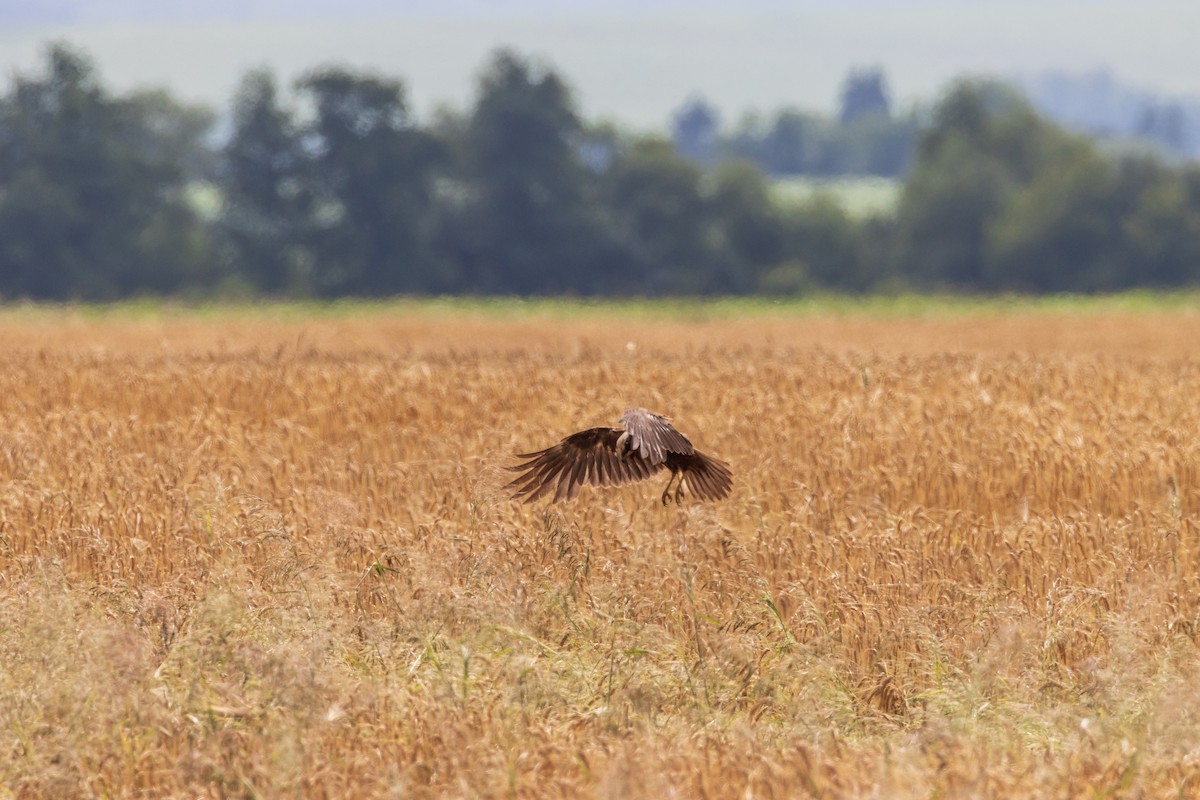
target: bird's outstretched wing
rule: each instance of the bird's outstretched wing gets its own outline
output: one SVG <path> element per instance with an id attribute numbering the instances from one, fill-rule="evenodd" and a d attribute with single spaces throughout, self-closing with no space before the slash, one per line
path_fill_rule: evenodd
<path id="1" fill-rule="evenodd" d="M 668 418 L 641 408 L 630 408 L 620 417 L 620 422 L 629 434 L 630 442 L 630 450 L 652 464 L 662 464 L 667 453 L 690 454 L 695 451 L 689 440 L 672 426 Z"/>
<path id="2" fill-rule="evenodd" d="M 704 501 L 714 501 L 723 499 L 729 495 L 732 487 L 732 474 L 728 464 L 720 460 L 704 454 L 697 450 L 690 454 L 667 453 L 666 468 L 680 471 L 687 487 L 695 498 Z"/>
<path id="3" fill-rule="evenodd" d="M 514 490 L 514 499 L 524 498 L 527 503 L 552 493 L 554 502 L 575 497 L 582 485 L 603 486 L 617 486 L 647 478 L 663 467 L 662 462 L 653 464 L 642 458 L 620 458 L 615 449 L 622 430 L 600 427 L 574 433 L 550 448 L 517 456 L 525 462 L 507 469 L 522 473 L 506 487 Z"/>

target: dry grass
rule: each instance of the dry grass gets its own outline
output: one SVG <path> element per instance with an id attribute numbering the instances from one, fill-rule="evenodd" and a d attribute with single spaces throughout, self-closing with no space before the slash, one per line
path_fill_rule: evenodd
<path id="1" fill-rule="evenodd" d="M 0 796 L 799 797 L 1193 796 L 1200 791 L 1200 363 L 1200 320 L 1189 314 L 913 319 L 782 319 L 686 321 L 459 318 L 380 311 L 364 318 L 90 319 L 70 313 L 0 318 L 0 624 Z M 608 423 L 633 403 L 670 412 L 701 447 L 733 463 L 736 493 L 724 505 L 659 508 L 657 483 L 584 496 L 564 506 L 514 506 L 500 489 L 509 453 L 547 444 L 579 425 Z"/>

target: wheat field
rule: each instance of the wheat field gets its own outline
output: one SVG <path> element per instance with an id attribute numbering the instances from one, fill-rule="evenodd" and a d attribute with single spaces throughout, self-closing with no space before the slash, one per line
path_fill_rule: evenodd
<path id="1" fill-rule="evenodd" d="M 91 314 L 69 309 L 0 312 L 0 797 L 442 797 L 753 798 L 1188 797 L 1200 792 L 1200 314 L 1191 311 L 878 315 L 624 316 L 619 312 L 497 314 L 403 306 L 352 313 Z M 550 506 L 513 504 L 503 488 L 512 454 L 546 446 L 578 428 L 613 423 L 630 404 L 667 412 L 698 447 L 731 463 L 736 485 L 728 502 L 661 507 L 659 479 Z"/>

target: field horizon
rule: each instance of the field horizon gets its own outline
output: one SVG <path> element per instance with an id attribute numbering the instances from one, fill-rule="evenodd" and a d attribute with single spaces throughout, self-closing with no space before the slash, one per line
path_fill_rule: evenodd
<path id="1" fill-rule="evenodd" d="M 158 305 L 0 307 L 0 731 L 0 797 L 782 797 L 1192 796 L 1200 787 L 1200 390 L 1200 309 L 1193 296 L 1130 296 L 1035 303 L 899 299 L 784 306 L 746 302 L 615 305 L 517 301 L 191 307 Z M 670 414 L 698 448 L 732 464 L 735 490 L 725 503 L 661 506 L 662 478 L 552 504 L 515 504 L 505 488 L 516 453 L 539 449 L 582 427 L 611 424 L 631 404 Z"/>
<path id="2" fill-rule="evenodd" d="M 445 296 L 430 298 L 347 299 L 326 301 L 272 300 L 185 301 L 149 298 L 107 303 L 0 303 L 0 335 L 10 349 L 73 348 L 85 344 L 94 329 L 107 332 L 104 347 L 141 352 L 220 347 L 242 351 L 302 343 L 306 329 L 321 329 L 326 338 L 312 346 L 372 348 L 387 351 L 445 350 L 459 346 L 478 353 L 510 346 L 568 350 L 592 342 L 619 347 L 638 344 L 619 327 L 632 323 L 644 339 L 669 350 L 702 342 L 710 346 L 793 347 L 816 346 L 843 350 L 912 349 L 978 352 L 1004 348 L 1028 352 L 1047 351 L 1188 353 L 1200 318 L 1200 292 L 1157 292 L 1140 290 L 1108 295 L 970 295 L 942 294 L 810 295 L 794 298 L 648 298 L 606 299 Z M 271 339 L 237 335 L 256 326 Z M 555 333 L 539 338 L 535 333 L 540 326 Z M 461 337 L 447 336 L 448 332 L 463 330 Z"/>

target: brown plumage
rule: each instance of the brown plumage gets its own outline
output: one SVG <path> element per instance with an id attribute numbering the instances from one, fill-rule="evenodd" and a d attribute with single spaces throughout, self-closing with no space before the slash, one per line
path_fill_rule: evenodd
<path id="1" fill-rule="evenodd" d="M 727 464 L 697 451 L 688 439 L 673 427 L 667 418 L 641 408 L 630 408 L 620 418 L 621 428 L 597 427 L 571 434 L 552 447 L 519 456 L 524 462 L 508 469 L 522 473 L 507 486 L 514 490 L 514 498 L 532 502 L 541 497 L 550 496 L 552 502 L 575 497 L 582 485 L 617 486 L 646 479 L 663 469 L 670 469 L 671 477 L 662 495 L 664 506 L 671 500 L 671 484 L 678 480 L 673 498 L 677 504 L 681 501 L 685 486 L 699 500 L 717 500 L 728 497 L 733 478 Z"/>

